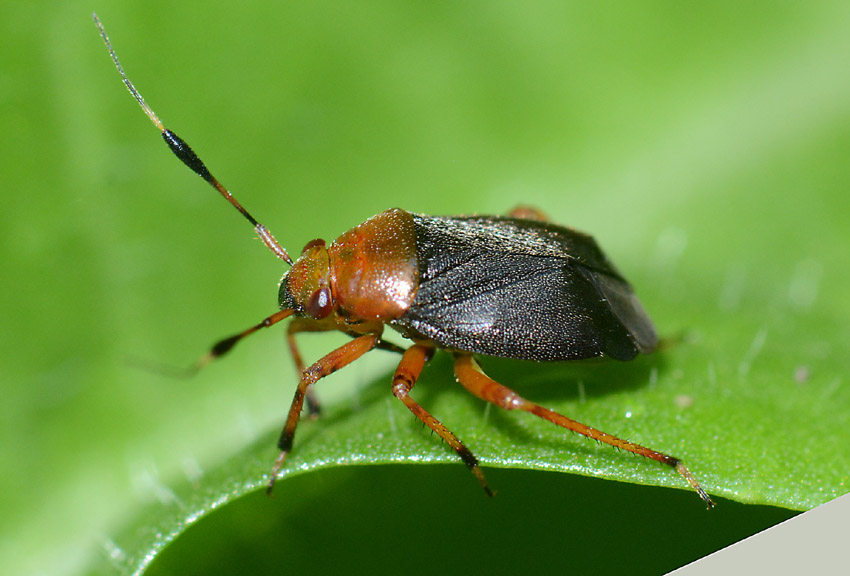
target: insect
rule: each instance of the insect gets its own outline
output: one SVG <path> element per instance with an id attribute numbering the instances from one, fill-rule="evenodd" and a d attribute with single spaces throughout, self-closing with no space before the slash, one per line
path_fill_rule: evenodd
<path id="1" fill-rule="evenodd" d="M 321 238 L 308 243 L 295 261 L 267 229 L 245 210 L 182 139 L 163 125 L 124 72 L 99 18 L 93 17 L 121 79 L 177 157 L 212 186 L 249 221 L 266 247 L 290 266 L 279 283 L 279 310 L 250 328 L 218 342 L 198 362 L 197 367 L 225 354 L 244 338 L 294 315 L 288 326 L 287 341 L 300 378 L 278 444 L 279 452 L 267 486 L 270 493 L 292 445 L 304 403 L 311 404 L 311 386 L 377 347 L 402 354 L 392 380 L 392 394 L 452 448 L 473 473 L 488 495 L 492 494 L 476 457 L 457 436 L 409 395 L 425 365 L 437 349 L 447 350 L 454 358 L 454 373 L 459 383 L 475 396 L 509 410 L 524 410 L 571 431 L 673 467 L 711 508 L 715 504 L 680 459 L 594 429 L 528 400 L 487 376 L 474 357 L 478 355 L 538 361 L 564 361 L 605 356 L 625 362 L 657 348 L 657 336 L 652 323 L 630 286 L 588 235 L 547 222 L 538 211 L 523 208 L 507 216 L 434 217 L 392 209 L 377 215 L 339 236 L 329 245 Z M 352 339 L 307 367 L 303 362 L 294 338 L 299 332 L 340 331 Z M 386 325 L 413 342 L 406 350 L 381 338 Z"/>

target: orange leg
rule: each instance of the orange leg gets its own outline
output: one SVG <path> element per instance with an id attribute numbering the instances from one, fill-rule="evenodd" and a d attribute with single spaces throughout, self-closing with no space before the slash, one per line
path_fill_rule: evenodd
<path id="1" fill-rule="evenodd" d="M 307 332 L 318 331 L 310 322 L 305 322 L 303 318 L 296 318 L 291 321 L 287 327 L 287 331 L 286 336 L 289 349 L 299 377 L 300 378 L 304 370 L 305 366 L 295 340 L 295 334 L 301 332 Z"/>
<path id="2" fill-rule="evenodd" d="M 471 355 L 455 355 L 455 373 L 459 382 L 472 393 L 482 399 L 508 410 L 524 410 L 564 428 L 610 445 L 660 462 L 675 468 L 696 491 L 709 507 L 715 506 L 712 501 L 683 463 L 679 459 L 619 438 L 587 426 L 553 411 L 526 400 L 510 389 L 488 377 Z"/>
<path id="3" fill-rule="evenodd" d="M 307 332 L 324 331 L 324 329 L 316 327 L 315 322 L 302 318 L 295 318 L 288 324 L 287 329 L 286 337 L 289 350 L 297 371 L 298 377 L 301 378 L 305 368 L 302 358 L 295 339 L 295 334 L 301 332 Z M 306 390 L 306 400 L 308 412 L 311 418 L 317 417 L 321 412 L 319 403 L 316 397 L 312 385 Z"/>
<path id="4" fill-rule="evenodd" d="M 543 222 L 548 222 L 549 220 L 548 216 L 536 207 L 525 205 L 519 205 L 512 209 L 508 214 L 509 217 L 521 218 L 529 220 L 535 220 Z"/>
<path id="5" fill-rule="evenodd" d="M 278 444 L 281 452 L 274 465 L 266 493 L 271 493 L 274 483 L 287 455 L 291 450 L 297 425 L 308 388 L 319 380 L 356 360 L 364 354 L 374 348 L 381 337 L 377 334 L 367 334 L 353 339 L 325 356 L 309 367 L 303 370 L 283 429 Z"/>
<path id="6" fill-rule="evenodd" d="M 313 320 L 306 318 L 295 318 L 288 324 L 286 337 L 288 346 L 299 377 L 303 374 L 305 366 L 303 361 L 295 339 L 295 334 L 305 332 L 319 332 L 337 329 L 336 327 L 329 328 L 325 325 L 319 325 Z M 307 388 L 306 399 L 308 413 L 311 418 L 315 418 L 319 416 L 321 411 L 319 402 L 315 394 L 312 386 Z M 383 340 L 379 340 L 374 347 L 398 353 L 403 353 L 404 349 Z M 356 337 L 354 333 L 349 335 Z"/>
<path id="7" fill-rule="evenodd" d="M 436 433 L 453 448 L 478 479 L 488 496 L 494 496 L 487 484 L 476 457 L 452 432 L 414 400 L 409 395 L 419 376 L 425 364 L 433 356 L 434 349 L 418 344 L 414 344 L 405 351 L 393 378 L 393 393 L 415 416 Z"/>

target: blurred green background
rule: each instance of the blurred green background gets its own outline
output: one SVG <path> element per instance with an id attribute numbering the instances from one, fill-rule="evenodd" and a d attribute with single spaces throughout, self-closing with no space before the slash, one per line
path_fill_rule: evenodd
<path id="1" fill-rule="evenodd" d="M 848 491 L 850 297 L 848 276 L 850 149 L 850 8 L 845 3 L 535 2 L 204 3 L 75 1 L 7 3 L 0 7 L 0 173 L 3 177 L 0 361 L 3 467 L 0 489 L 0 574 L 65 574 L 129 572 L 174 537 L 151 574 L 340 568 L 350 571 L 514 571 L 525 568 L 652 573 L 667 571 Z M 587 422 L 684 457 L 721 505 L 709 515 L 690 491 L 638 485 L 682 487 L 673 472 L 553 431 L 526 418 L 490 414 L 452 385 L 450 361 L 438 357 L 417 394 L 490 464 L 575 471 L 638 484 L 535 471 L 487 468 L 488 479 L 501 495 L 490 502 L 451 454 L 409 421 L 388 390 L 394 356 L 377 352 L 330 379 L 320 392 L 330 417 L 300 430 L 292 471 L 272 501 L 255 492 L 275 455 L 272 445 L 295 382 L 280 330 L 253 338 L 191 381 L 164 378 L 133 366 L 134 357 L 183 366 L 221 337 L 246 327 L 274 311 L 281 266 L 254 238 L 250 226 L 169 154 L 118 78 L 90 19 L 97 10 L 128 73 L 166 124 L 190 142 L 224 183 L 293 253 L 313 237 L 329 238 L 391 206 L 432 214 L 504 212 L 520 202 L 540 206 L 555 220 L 591 232 L 630 279 L 664 335 L 684 338 L 659 357 L 597 370 L 494 362 L 492 372 L 527 395 Z M 304 356 L 314 358 L 342 340 L 304 337 Z M 415 461 L 453 464 L 339 467 L 333 464 Z M 242 494 L 247 495 L 186 530 L 202 514 Z M 523 463 L 507 461 L 512 440 Z M 400 445 L 381 436 L 399 427 Z M 372 424 L 389 411 L 398 422 Z"/>

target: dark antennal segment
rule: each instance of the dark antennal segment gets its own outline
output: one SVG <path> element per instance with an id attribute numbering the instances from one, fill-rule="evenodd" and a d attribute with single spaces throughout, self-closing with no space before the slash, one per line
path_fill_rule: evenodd
<path id="1" fill-rule="evenodd" d="M 114 63 L 125 85 L 151 121 L 161 132 L 163 138 L 173 153 L 187 166 L 211 185 L 252 224 L 263 243 L 278 257 L 292 266 L 293 261 L 285 250 L 276 240 L 267 228 L 255 220 L 250 214 L 210 172 L 203 162 L 195 153 L 188 144 L 173 132 L 165 127 L 129 79 L 120 63 L 103 26 L 96 14 L 92 14 L 94 21 Z"/>

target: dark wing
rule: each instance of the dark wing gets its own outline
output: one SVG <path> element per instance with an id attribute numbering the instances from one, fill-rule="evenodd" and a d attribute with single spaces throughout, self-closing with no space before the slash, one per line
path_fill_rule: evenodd
<path id="1" fill-rule="evenodd" d="M 467 217 L 445 218 L 414 215 L 420 271 L 419 287 L 411 307 L 405 315 L 393 322 L 393 326 L 410 336 L 427 338 L 442 347 L 501 357 L 552 361 L 578 359 L 606 355 L 622 360 L 632 359 L 638 352 L 649 352 L 655 347 L 657 339 L 651 322 L 628 284 L 607 260 L 591 237 L 569 229 L 542 222 L 500 217 Z"/>

